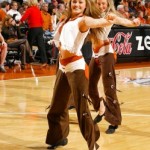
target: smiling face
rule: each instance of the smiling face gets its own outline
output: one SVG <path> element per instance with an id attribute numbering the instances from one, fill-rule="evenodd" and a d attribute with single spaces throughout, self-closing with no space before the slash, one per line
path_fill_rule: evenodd
<path id="1" fill-rule="evenodd" d="M 102 13 L 106 11 L 108 7 L 108 3 L 107 0 L 96 0 L 96 3 L 101 12 Z"/>
<path id="2" fill-rule="evenodd" d="M 79 16 L 83 14 L 86 7 L 86 0 L 71 0 L 71 5 L 72 17 Z"/>

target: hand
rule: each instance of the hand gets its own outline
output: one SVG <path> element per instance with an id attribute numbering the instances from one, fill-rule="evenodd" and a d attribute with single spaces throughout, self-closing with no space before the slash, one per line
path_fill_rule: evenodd
<path id="1" fill-rule="evenodd" d="M 135 26 L 139 26 L 140 24 L 140 20 L 138 18 L 135 18 L 134 20 L 133 18 L 133 22 Z"/>
<path id="2" fill-rule="evenodd" d="M 106 17 L 107 21 L 108 21 L 113 24 L 115 24 L 117 21 L 117 16 L 114 14 L 108 14 Z"/>
<path id="3" fill-rule="evenodd" d="M 5 41 L 2 41 L 2 46 L 7 45 Z"/>
<path id="4" fill-rule="evenodd" d="M 55 43 L 53 42 L 55 41 L 51 40 L 47 42 L 49 45 L 53 45 Z"/>
<path id="5" fill-rule="evenodd" d="M 60 42 L 56 40 L 54 40 L 54 39 L 47 42 L 50 46 L 51 45 L 55 44 L 56 47 L 60 47 Z"/>
<path id="6" fill-rule="evenodd" d="M 109 13 L 106 17 L 107 20 L 114 20 L 116 17 L 116 15 L 114 14 Z"/>

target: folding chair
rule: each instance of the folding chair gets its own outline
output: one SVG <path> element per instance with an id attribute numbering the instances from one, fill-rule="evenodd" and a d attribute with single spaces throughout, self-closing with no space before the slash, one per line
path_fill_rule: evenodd
<path id="1" fill-rule="evenodd" d="M 11 68 L 15 65 L 15 61 L 18 60 L 20 60 L 21 56 L 21 51 L 17 48 L 11 48 L 9 46 L 7 51 L 9 52 L 7 52 L 6 61 L 5 65 L 9 67 L 10 68 Z"/>

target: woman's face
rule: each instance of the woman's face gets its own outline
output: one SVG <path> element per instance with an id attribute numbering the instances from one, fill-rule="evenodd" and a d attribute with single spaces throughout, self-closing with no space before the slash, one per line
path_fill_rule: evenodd
<path id="1" fill-rule="evenodd" d="M 102 13 L 106 11 L 108 6 L 108 4 L 107 0 L 96 0 L 96 3 L 101 12 Z"/>
<path id="2" fill-rule="evenodd" d="M 83 14 L 86 7 L 86 1 L 84 0 L 71 0 L 71 6 L 72 16 L 74 17 L 80 15 L 82 15 Z"/>

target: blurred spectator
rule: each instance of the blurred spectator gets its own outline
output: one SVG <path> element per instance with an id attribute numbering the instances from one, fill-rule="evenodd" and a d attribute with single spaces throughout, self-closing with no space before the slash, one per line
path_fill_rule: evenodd
<path id="1" fill-rule="evenodd" d="M 125 12 L 124 16 L 129 19 L 130 17 L 129 9 L 128 6 L 124 6 L 124 10 Z"/>
<path id="2" fill-rule="evenodd" d="M 18 11 L 20 12 L 21 16 L 23 15 L 29 6 L 28 7 L 28 2 L 23 2 L 21 7 L 20 7 Z"/>
<path id="3" fill-rule="evenodd" d="M 56 15 L 58 8 L 58 1 L 56 0 L 52 0 L 52 1 L 49 5 L 49 13 L 51 14 L 52 18 L 53 30 L 55 30 L 57 22 L 58 22 L 57 15 Z"/>
<path id="4" fill-rule="evenodd" d="M 124 7 L 125 6 L 121 4 L 117 6 L 117 10 L 120 14 L 126 18 L 129 18 L 129 14 L 125 11 Z"/>
<path id="5" fill-rule="evenodd" d="M 43 21 L 41 13 L 38 7 L 37 6 L 38 3 L 37 0 L 28 0 L 29 7 L 26 11 L 24 15 L 22 16 L 21 21 L 21 22 L 28 21 L 29 30 L 28 31 L 28 39 L 31 49 L 32 47 L 35 43 L 35 41 L 38 47 L 39 52 L 40 50 L 40 56 L 41 62 L 43 67 L 47 65 L 47 59 L 45 47 L 43 36 Z"/>
<path id="6" fill-rule="evenodd" d="M 52 32 L 53 31 L 52 20 L 51 16 L 48 12 L 48 3 L 43 3 L 41 9 L 41 13 L 43 20 L 43 30 L 46 31 Z"/>
<path id="7" fill-rule="evenodd" d="M 143 11 L 144 15 L 145 13 L 145 6 L 141 4 L 143 3 L 139 2 L 138 2 L 136 6 L 136 8 L 135 6 L 137 13 L 139 11 Z"/>
<path id="8" fill-rule="evenodd" d="M 132 18 L 133 16 L 136 17 L 136 13 L 137 13 L 135 8 L 136 4 L 136 3 L 131 1 L 130 3 L 129 1 L 129 12 Z"/>
<path id="9" fill-rule="evenodd" d="M 150 3 L 148 2 L 146 3 L 145 4 L 145 15 L 146 23 L 149 24 L 150 24 Z"/>
<path id="10" fill-rule="evenodd" d="M 52 0 L 52 2 L 51 2 L 55 9 L 59 8 L 58 7 L 58 1 L 56 0 Z"/>
<path id="11" fill-rule="evenodd" d="M 141 23 L 142 24 L 146 24 L 146 20 L 144 18 L 144 12 L 142 11 L 138 11 L 137 15 L 137 19 L 138 17 Z"/>
<path id="12" fill-rule="evenodd" d="M 3 21 L 7 14 L 8 9 L 9 11 L 10 6 L 8 2 L 4 1 L 1 3 L 0 14 L 0 21 Z"/>
<path id="13" fill-rule="evenodd" d="M 40 9 L 41 9 L 43 2 L 43 0 L 38 0 L 38 5 Z"/>
<path id="14" fill-rule="evenodd" d="M 29 58 L 32 63 L 34 61 L 31 49 L 27 40 L 28 39 L 18 39 L 17 29 L 16 25 L 16 21 L 9 15 L 7 15 L 4 20 L 2 27 L 2 34 L 7 43 L 9 48 L 15 48 L 21 51 L 21 69 L 25 69 L 26 59 L 26 52 L 28 52 L 28 56 L 30 56 Z"/>
<path id="15" fill-rule="evenodd" d="M 121 3 L 122 5 L 127 6 L 128 6 L 128 0 L 122 0 Z"/>
<path id="16" fill-rule="evenodd" d="M 25 12 L 27 10 L 29 6 L 28 2 L 23 2 L 22 6 L 24 9 Z"/>
<path id="17" fill-rule="evenodd" d="M 37 3 L 37 7 L 38 7 L 40 11 L 41 9 L 41 4 L 39 3 Z"/>
<path id="18" fill-rule="evenodd" d="M 64 3 L 62 3 L 58 4 L 58 5 L 57 9 L 58 8 L 56 13 L 57 19 L 57 23 L 59 21 L 62 16 L 64 11 L 65 11 L 65 7 Z"/>
<path id="19" fill-rule="evenodd" d="M 57 17 L 56 12 L 57 14 L 57 8 L 55 8 L 55 6 L 51 4 L 50 3 L 48 12 L 50 13 L 52 20 L 53 31 L 54 29 L 55 31 L 57 24 L 58 20 Z"/>
<path id="20" fill-rule="evenodd" d="M 16 1 L 12 1 L 11 5 L 11 9 L 7 12 L 7 14 L 13 16 L 11 17 L 15 16 L 14 20 L 15 19 L 16 20 L 20 20 L 21 19 L 21 15 L 19 11 L 18 10 L 18 3 Z"/>

